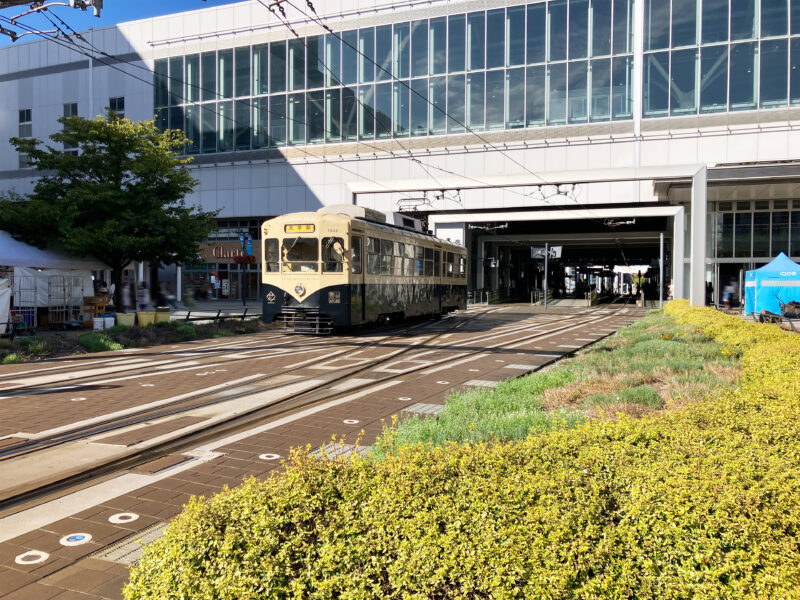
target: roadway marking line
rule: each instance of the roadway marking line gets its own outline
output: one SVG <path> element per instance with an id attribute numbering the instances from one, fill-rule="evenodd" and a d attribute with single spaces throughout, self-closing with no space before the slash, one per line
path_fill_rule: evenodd
<path id="1" fill-rule="evenodd" d="M 566 344 L 562 345 L 558 345 L 557 348 L 577 349 L 581 347 L 580 345 L 573 345 Z"/>
<path id="2" fill-rule="evenodd" d="M 110 480 L 78 491 L 35 507 L 18 512 L 0 520 L 0 543 L 7 541 L 111 500 L 157 482 L 215 459 L 224 455 L 221 453 L 207 452 L 194 455 L 195 460 L 190 460 L 156 474 L 125 474 Z"/>
<path id="3" fill-rule="evenodd" d="M 34 435 L 30 436 L 30 439 L 38 439 L 45 436 L 57 434 L 77 428 L 92 425 L 105 420 L 125 416 L 138 411 L 153 408 L 173 402 L 179 401 L 197 394 L 211 392 L 250 381 L 265 376 L 262 374 L 256 374 L 251 376 L 204 388 L 180 395 L 114 412 L 101 415 L 88 419 L 40 432 Z"/>
<path id="4" fill-rule="evenodd" d="M 32 369 L 25 371 L 21 371 L 0 376 L 2 380 L 32 373 L 40 373 L 74 367 L 74 361 L 66 361 L 58 366 L 38 369 Z M 148 360 L 143 358 L 132 358 L 122 357 L 124 358 L 103 359 L 85 362 L 80 366 L 85 366 L 95 364 L 109 364 L 127 361 L 135 361 L 144 362 Z"/>
<path id="5" fill-rule="evenodd" d="M 575 338 L 575 341 L 594 342 L 598 340 L 598 338 Z"/>
<path id="6" fill-rule="evenodd" d="M 515 364 L 504 365 L 503 369 L 508 369 L 528 371 L 533 370 L 541 366 L 542 365 L 537 365 Z"/>

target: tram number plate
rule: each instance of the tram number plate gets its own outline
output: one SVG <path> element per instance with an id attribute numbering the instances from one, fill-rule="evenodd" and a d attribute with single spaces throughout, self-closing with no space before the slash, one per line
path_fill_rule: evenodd
<path id="1" fill-rule="evenodd" d="M 285 226 L 285 233 L 315 233 L 315 224 L 289 224 Z"/>
<path id="2" fill-rule="evenodd" d="M 339 291 L 329 291 L 328 294 L 328 303 L 331 304 L 340 304 L 341 302 L 341 295 Z"/>

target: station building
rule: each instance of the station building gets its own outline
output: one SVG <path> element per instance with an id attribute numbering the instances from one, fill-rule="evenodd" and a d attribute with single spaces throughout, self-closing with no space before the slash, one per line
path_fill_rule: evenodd
<path id="1" fill-rule="evenodd" d="M 346 202 L 419 216 L 437 236 L 463 242 L 470 250 L 470 288 L 523 297 L 543 284 L 542 261 L 532 258 L 531 247 L 560 246 L 561 258 L 550 262 L 549 287 L 566 294 L 591 281 L 606 286 L 614 266 L 643 267 L 656 276 L 663 246 L 664 279 L 674 295 L 702 305 L 710 282 L 717 300 L 724 285 L 783 252 L 800 259 L 800 0 L 690 0 L 404 1 L 392 0 L 264 3 L 253 1 L 88 30 L 85 55 L 46 39 L 0 47 L 0 141 L 13 136 L 45 138 L 58 129 L 57 117 L 75 114 L 91 117 L 109 107 L 133 119 L 157 118 L 161 127 L 184 129 L 198 185 L 190 200 L 207 210 L 219 210 L 219 229 L 195 265 L 185 265 L 181 276 L 185 282 L 223 282 L 213 293 L 225 298 L 258 297 L 258 265 L 237 264 L 239 233 L 248 232 L 257 240 L 259 222 L 272 216 Z M 33 173 L 5 140 L 0 142 L 0 190 L 31 191 Z"/>

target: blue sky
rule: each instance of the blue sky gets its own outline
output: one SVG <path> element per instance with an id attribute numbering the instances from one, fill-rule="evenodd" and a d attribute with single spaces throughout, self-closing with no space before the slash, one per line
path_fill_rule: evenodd
<path id="1" fill-rule="evenodd" d="M 58 6 L 51 9 L 59 17 L 71 26 L 74 30 L 80 31 L 93 27 L 102 27 L 125 21 L 181 12 L 197 9 L 234 3 L 242 0 L 105 0 L 103 10 L 100 18 L 95 18 L 90 8 L 85 12 L 67 7 Z M 53 29 L 52 25 L 42 17 L 32 15 L 19 20 L 24 24 L 43 30 Z M 0 10 L 0 15 L 9 18 L 27 11 L 27 5 Z M 11 43 L 10 38 L 0 34 L 0 45 L 6 45 Z M 34 35 L 26 35 L 22 40 L 36 39 Z M 8 23 L 0 23 L 7 28 Z"/>

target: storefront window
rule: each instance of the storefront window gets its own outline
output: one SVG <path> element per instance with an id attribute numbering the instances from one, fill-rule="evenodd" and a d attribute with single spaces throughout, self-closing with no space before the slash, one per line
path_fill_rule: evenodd
<path id="1" fill-rule="evenodd" d="M 753 256 L 764 257 L 770 255 L 770 212 L 756 212 L 753 216 Z"/>
<path id="2" fill-rule="evenodd" d="M 789 253 L 789 212 L 772 212 L 772 239 L 771 243 L 772 247 L 771 256 L 777 256 L 780 252 Z"/>
<path id="3" fill-rule="evenodd" d="M 735 213 L 735 257 L 751 257 L 752 218 L 752 213 Z"/>
<path id="4" fill-rule="evenodd" d="M 800 256 L 800 211 L 793 211 L 791 214 L 791 245 L 790 250 L 792 256 Z"/>
<path id="5" fill-rule="evenodd" d="M 716 217 L 716 256 L 719 258 L 728 258 L 733 256 L 733 213 L 718 213 Z"/>

